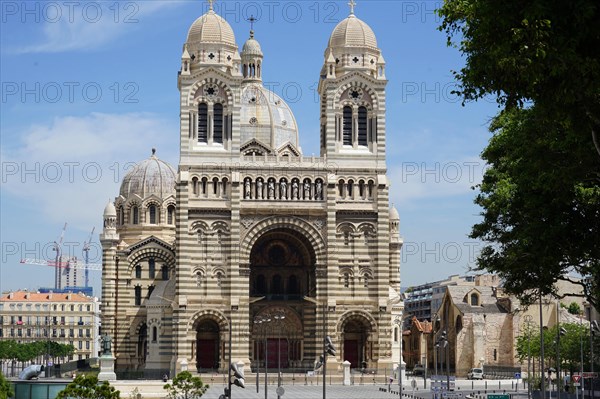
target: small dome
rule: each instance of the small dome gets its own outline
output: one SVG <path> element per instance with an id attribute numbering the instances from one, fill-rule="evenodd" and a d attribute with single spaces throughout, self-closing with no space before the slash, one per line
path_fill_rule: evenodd
<path id="1" fill-rule="evenodd" d="M 211 9 L 205 14 L 198 18 L 191 26 L 188 33 L 187 43 L 194 43 L 198 42 L 224 44 L 234 47 L 236 47 L 235 37 L 233 30 L 227 21 L 216 13 Z"/>
<path id="2" fill-rule="evenodd" d="M 116 217 L 117 213 L 116 214 L 116 209 L 112 201 L 109 200 L 109 201 L 104 210 L 104 217 Z"/>
<path id="3" fill-rule="evenodd" d="M 261 47 L 258 41 L 254 39 L 253 32 L 251 32 L 251 36 L 250 37 L 245 43 L 242 50 L 242 55 L 247 56 L 258 56 L 262 57 L 263 55 Z"/>
<path id="4" fill-rule="evenodd" d="M 392 206 L 390 210 L 389 216 L 390 220 L 400 220 L 400 216 L 395 206 Z"/>
<path id="5" fill-rule="evenodd" d="M 241 104 L 240 121 L 242 133 L 241 142 L 243 144 L 255 139 L 268 146 L 274 151 L 288 143 L 292 144 L 295 148 L 299 150 L 298 130 L 295 118 L 288 104 L 279 96 L 259 84 L 253 83 L 243 86 L 241 97 Z"/>
<path id="6" fill-rule="evenodd" d="M 153 148 L 151 157 L 135 165 L 132 170 L 127 173 L 123 180 L 120 190 L 120 195 L 126 198 L 136 194 L 143 198 L 154 195 L 164 199 L 170 195 L 175 195 L 176 173 L 173 167 L 167 163 L 157 158 Z"/>
<path id="7" fill-rule="evenodd" d="M 331 35 L 329 42 L 329 47 L 333 48 L 346 47 L 365 47 L 377 49 L 377 41 L 373 30 L 364 22 L 352 14 L 338 24 Z"/>

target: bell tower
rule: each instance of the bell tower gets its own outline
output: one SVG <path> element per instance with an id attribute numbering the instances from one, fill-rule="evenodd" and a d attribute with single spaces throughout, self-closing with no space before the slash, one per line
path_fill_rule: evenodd
<path id="1" fill-rule="evenodd" d="M 331 35 L 325 53 L 325 57 L 318 88 L 321 100 L 321 155 L 331 159 L 344 159 L 385 160 L 385 89 L 387 82 L 385 75 L 385 62 L 372 29 L 354 14 L 355 2 L 350 0 L 350 15 L 338 24 Z"/>

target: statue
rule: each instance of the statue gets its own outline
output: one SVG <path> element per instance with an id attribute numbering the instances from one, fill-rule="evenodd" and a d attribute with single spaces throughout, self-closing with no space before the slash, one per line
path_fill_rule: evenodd
<path id="1" fill-rule="evenodd" d="M 292 186 L 292 199 L 298 199 L 299 190 L 299 186 L 297 181 L 293 181 Z"/>
<path id="2" fill-rule="evenodd" d="M 307 181 L 305 181 L 304 184 L 304 199 L 310 199 L 310 191 L 311 193 L 310 187 L 310 183 Z"/>
<path id="3" fill-rule="evenodd" d="M 280 192 L 281 190 L 280 197 L 282 199 L 287 199 L 287 182 L 284 180 L 283 179 L 280 183 Z"/>
<path id="4" fill-rule="evenodd" d="M 274 198 L 275 194 L 275 186 L 273 181 L 269 181 L 268 184 L 268 198 L 270 199 Z"/>
<path id="5" fill-rule="evenodd" d="M 257 186 L 257 199 L 262 199 L 263 188 L 263 184 L 262 179 L 258 179 L 256 184 Z"/>
<path id="6" fill-rule="evenodd" d="M 249 179 L 246 179 L 245 182 L 245 197 L 246 199 L 250 199 L 251 197 L 251 184 Z"/>
<path id="7" fill-rule="evenodd" d="M 318 200 L 322 199 L 322 182 L 317 180 L 316 187 L 315 199 Z"/>
<path id="8" fill-rule="evenodd" d="M 101 336 L 102 346 L 102 355 L 107 355 L 112 356 L 111 343 L 112 339 L 111 338 L 108 334 L 105 334 Z"/>

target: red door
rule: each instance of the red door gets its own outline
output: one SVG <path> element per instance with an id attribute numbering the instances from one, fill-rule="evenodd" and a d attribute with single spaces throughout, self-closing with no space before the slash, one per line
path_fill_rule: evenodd
<path id="1" fill-rule="evenodd" d="M 284 339 L 268 339 L 268 368 L 273 369 L 278 368 L 279 366 L 283 369 L 288 367 L 288 341 Z M 279 353 L 280 365 L 278 362 L 278 352 Z"/>
<path id="2" fill-rule="evenodd" d="M 197 348 L 197 362 L 198 368 L 205 369 L 212 369 L 217 368 L 216 362 L 216 358 L 217 342 L 215 339 L 198 339 Z"/>
<path id="3" fill-rule="evenodd" d="M 350 340 L 346 339 L 348 340 L 344 340 L 344 360 L 351 362 L 351 368 L 359 368 L 359 349 L 358 340 Z"/>

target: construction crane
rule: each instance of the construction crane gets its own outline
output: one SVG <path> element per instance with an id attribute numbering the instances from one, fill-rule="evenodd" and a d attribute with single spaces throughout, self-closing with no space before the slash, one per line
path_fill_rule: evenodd
<path id="1" fill-rule="evenodd" d="M 63 228 L 58 242 L 54 241 L 53 249 L 56 253 L 55 268 L 55 289 L 61 289 L 60 272 L 60 268 L 57 266 L 61 263 L 62 253 L 62 244 L 67 225 L 66 221 Z"/>
<path id="2" fill-rule="evenodd" d="M 70 268 L 86 270 L 98 271 L 102 269 L 102 264 L 94 263 L 80 263 L 77 258 L 72 258 L 65 261 L 61 261 L 59 264 L 55 261 L 44 260 L 31 258 L 24 258 L 20 260 L 20 264 L 37 265 L 55 267 L 60 270 L 62 268 Z"/>
<path id="3" fill-rule="evenodd" d="M 21 259 L 20 263 L 23 264 L 49 266 L 55 268 L 55 290 L 61 290 L 62 288 L 61 273 L 63 269 L 85 270 L 85 279 L 86 287 L 88 287 L 88 270 L 102 270 L 102 264 L 89 263 L 88 253 L 92 237 L 95 229 L 93 229 L 89 239 L 84 243 L 85 259 L 85 263 L 80 262 L 76 257 L 64 258 L 62 252 L 62 245 L 67 224 L 65 223 L 60 236 L 58 240 L 53 242 L 53 251 L 56 252 L 55 259 L 51 260 L 28 258 Z"/>
<path id="4" fill-rule="evenodd" d="M 91 241 L 95 230 L 95 227 L 93 227 L 91 232 L 87 241 L 85 241 L 83 247 L 82 251 L 84 252 L 85 264 L 86 265 L 85 270 L 85 287 L 89 287 L 89 270 L 90 270 L 87 266 L 89 263 L 89 253 Z"/>

